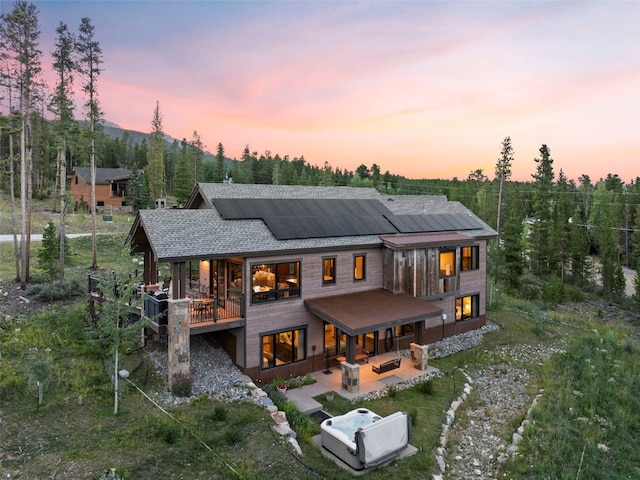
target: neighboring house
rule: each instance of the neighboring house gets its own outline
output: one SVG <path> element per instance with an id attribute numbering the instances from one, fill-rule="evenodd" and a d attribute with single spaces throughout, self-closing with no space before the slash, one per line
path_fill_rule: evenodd
<path id="1" fill-rule="evenodd" d="M 96 197 L 96 207 L 127 207 L 126 196 L 128 182 L 134 173 L 130 170 L 121 168 L 96 168 L 95 193 Z M 89 205 L 91 197 L 91 167 L 75 167 L 69 176 L 70 180 L 70 189 L 72 201 L 79 205 L 84 204 Z"/>
<path id="2" fill-rule="evenodd" d="M 389 196 L 368 188 L 217 184 L 198 184 L 185 209 L 140 211 L 127 238 L 133 250 L 144 253 L 144 281 L 148 290 L 162 290 L 161 280 L 168 289 L 168 316 L 154 317 L 153 330 L 168 337 L 170 382 L 189 373 L 189 335 L 205 333 L 212 335 L 231 357 L 234 363 L 253 379 L 263 381 L 300 375 L 338 364 L 342 365 L 343 384 L 349 391 L 358 391 L 357 369 L 350 369 L 356 362 L 387 351 L 408 348 L 419 355 L 423 345 L 485 325 L 487 241 L 498 234 L 459 202 L 449 202 L 445 196 Z M 144 301 L 147 315 L 165 310 L 153 294 Z M 171 279 L 157 279 L 158 263 L 170 264 Z"/>

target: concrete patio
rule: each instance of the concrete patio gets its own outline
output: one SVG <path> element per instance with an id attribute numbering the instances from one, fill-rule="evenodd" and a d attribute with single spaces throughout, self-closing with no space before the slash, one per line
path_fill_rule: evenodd
<path id="1" fill-rule="evenodd" d="M 286 395 L 287 399 L 294 402 L 302 413 L 310 414 L 322 409 L 322 405 L 312 398 L 325 393 L 332 392 L 346 399 L 351 400 L 363 394 L 385 389 L 389 386 L 401 383 L 430 373 L 437 372 L 436 368 L 429 366 L 425 372 L 414 367 L 412 359 L 407 356 L 402 356 L 401 367 L 379 375 L 372 371 L 372 367 L 397 357 L 398 353 L 390 352 L 369 358 L 369 363 L 360 363 L 360 387 L 358 393 L 352 393 L 342 389 L 342 378 L 340 365 L 329 370 L 320 370 L 310 374 L 316 383 L 298 388 L 287 390 Z"/>

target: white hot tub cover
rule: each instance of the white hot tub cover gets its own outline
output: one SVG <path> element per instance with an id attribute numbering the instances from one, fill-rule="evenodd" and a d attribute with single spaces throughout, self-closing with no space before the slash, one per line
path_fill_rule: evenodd
<path id="1" fill-rule="evenodd" d="M 411 439 L 411 421 L 409 416 L 404 412 L 397 412 L 362 428 L 357 431 L 355 440 L 357 445 L 356 451 L 360 462 L 366 467 L 376 466 L 398 455 L 409 443 Z"/>

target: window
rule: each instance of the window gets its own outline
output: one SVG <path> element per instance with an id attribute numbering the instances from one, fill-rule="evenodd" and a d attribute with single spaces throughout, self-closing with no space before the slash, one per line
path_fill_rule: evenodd
<path id="1" fill-rule="evenodd" d="M 330 257 L 326 258 L 323 258 L 323 285 L 330 285 L 336 283 L 335 268 L 336 261 L 335 257 Z"/>
<path id="2" fill-rule="evenodd" d="M 199 262 L 194 261 L 187 261 L 186 264 L 186 288 L 193 290 L 200 290 Z"/>
<path id="3" fill-rule="evenodd" d="M 439 261 L 440 259 L 440 276 L 443 277 L 453 276 L 456 274 L 455 267 L 456 264 L 455 259 L 455 251 L 449 251 L 441 251 Z"/>
<path id="4" fill-rule="evenodd" d="M 354 255 L 354 281 L 358 281 L 365 280 L 365 259 L 366 259 L 365 255 Z"/>
<path id="5" fill-rule="evenodd" d="M 300 262 L 285 262 L 287 263 L 264 264 L 251 265 L 252 281 L 252 303 L 258 303 L 268 301 L 278 300 L 291 297 L 298 297 L 300 294 Z"/>
<path id="6" fill-rule="evenodd" d="M 104 207 L 104 201 L 97 201 L 97 206 L 100 207 Z"/>
<path id="7" fill-rule="evenodd" d="M 415 334 L 414 333 L 414 324 L 404 324 L 406 325 L 395 326 L 394 329 L 394 335 L 397 337 L 401 337 L 411 335 Z"/>
<path id="8" fill-rule="evenodd" d="M 306 328 L 285 331 L 261 336 L 261 346 L 262 358 L 261 365 L 263 369 L 266 369 L 301 361 L 306 360 Z"/>
<path id="9" fill-rule="evenodd" d="M 461 252 L 461 271 L 475 270 L 479 269 L 479 246 L 470 246 L 468 247 L 462 247 Z"/>
<path id="10" fill-rule="evenodd" d="M 473 318 L 477 318 L 479 315 L 479 295 L 478 294 L 474 295 L 456 298 L 456 320 L 459 321 Z"/>

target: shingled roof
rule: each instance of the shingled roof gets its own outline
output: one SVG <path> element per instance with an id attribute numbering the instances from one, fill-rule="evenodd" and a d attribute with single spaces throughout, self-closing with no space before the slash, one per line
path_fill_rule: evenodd
<path id="1" fill-rule="evenodd" d="M 361 235 L 319 238 L 310 238 L 283 240 L 276 239 L 265 223 L 259 219 L 224 220 L 213 205 L 216 198 L 273 199 L 372 199 L 381 201 L 387 209 L 396 215 L 462 214 L 472 219 L 479 228 L 462 232 L 472 238 L 491 238 L 497 236 L 496 232 L 483 222 L 459 202 L 450 202 L 443 196 L 395 196 L 384 195 L 371 188 L 287 186 L 233 184 L 199 184 L 188 204 L 191 209 L 146 210 L 140 211 L 133 225 L 128 238 L 133 247 L 140 246 L 148 242 L 159 262 L 203 258 L 226 258 L 232 256 L 253 256 L 283 252 L 291 253 L 320 249 L 352 248 L 382 245 L 381 235 Z"/>
<path id="2" fill-rule="evenodd" d="M 96 184 L 98 185 L 109 184 L 114 181 L 121 180 L 125 180 L 131 178 L 133 173 L 132 170 L 121 168 L 96 168 Z M 75 167 L 74 170 L 87 184 L 91 182 L 91 167 Z"/>

